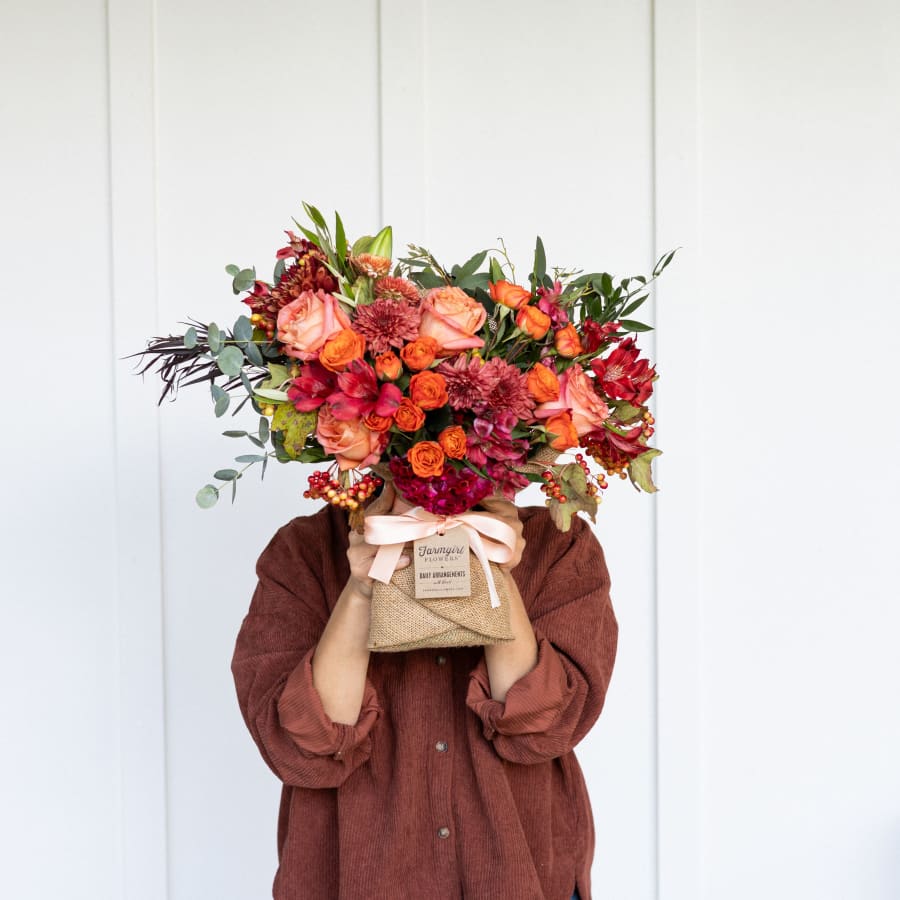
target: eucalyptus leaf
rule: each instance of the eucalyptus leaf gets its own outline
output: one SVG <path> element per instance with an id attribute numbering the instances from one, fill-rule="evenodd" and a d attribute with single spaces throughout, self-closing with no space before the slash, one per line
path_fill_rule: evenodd
<path id="1" fill-rule="evenodd" d="M 183 339 L 183 344 L 185 348 L 191 349 L 195 347 L 198 341 L 196 329 L 192 326 L 186 330 Z"/>
<path id="2" fill-rule="evenodd" d="M 251 340 L 253 336 L 253 327 L 248 317 L 242 314 L 235 322 L 233 329 L 234 340 L 243 342 Z"/>
<path id="3" fill-rule="evenodd" d="M 255 454 L 243 454 L 235 457 L 235 461 L 241 463 L 254 463 L 261 462 L 264 457 L 263 455 Z"/>
<path id="4" fill-rule="evenodd" d="M 222 396 L 226 396 L 227 392 L 220 386 L 214 383 L 216 382 L 210 382 L 210 389 L 213 400 L 219 400 Z"/>
<path id="5" fill-rule="evenodd" d="M 253 288 L 256 278 L 255 268 L 243 269 L 234 277 L 233 284 L 233 290 L 235 294 L 243 291 L 248 291 Z"/>
<path id="6" fill-rule="evenodd" d="M 262 449 L 265 448 L 265 444 L 255 435 L 249 434 L 247 436 L 250 441 L 254 444 Z"/>
<path id="7" fill-rule="evenodd" d="M 270 432 L 270 424 L 268 418 L 264 416 L 260 416 L 259 422 L 258 437 L 264 443 L 268 440 Z"/>
<path id="8" fill-rule="evenodd" d="M 280 282 L 284 273 L 286 266 L 286 262 L 284 258 L 279 258 L 276 262 L 273 272 L 273 282 L 275 286 Z"/>
<path id="9" fill-rule="evenodd" d="M 238 275 L 240 271 L 240 267 L 234 264 L 230 264 L 225 267 L 225 272 L 233 278 Z"/>
<path id="10" fill-rule="evenodd" d="M 257 344 L 250 341 L 245 345 L 245 353 L 248 359 L 254 364 L 258 366 L 264 366 L 264 360 Z"/>
<path id="11" fill-rule="evenodd" d="M 241 373 L 244 360 L 244 354 L 236 345 L 229 345 L 224 347 L 218 355 L 216 361 L 219 368 L 224 374 L 233 377 L 237 376 Z"/>
<path id="12" fill-rule="evenodd" d="M 207 484 L 198 491 L 195 498 L 198 506 L 205 509 L 210 508 L 216 504 L 219 498 L 219 492 L 217 488 L 211 484 Z"/>
<path id="13" fill-rule="evenodd" d="M 239 477 L 240 473 L 236 470 L 228 468 L 230 469 L 222 469 L 215 472 L 214 477 L 221 481 L 232 481 Z"/>
<path id="14" fill-rule="evenodd" d="M 214 411 L 216 417 L 221 417 L 227 411 L 230 401 L 230 397 L 226 392 L 224 396 L 220 396 L 215 402 Z"/>
<path id="15" fill-rule="evenodd" d="M 227 430 L 222 433 L 224 436 L 236 438 L 248 437 L 248 432 L 240 430 Z"/>
<path id="16" fill-rule="evenodd" d="M 214 321 L 208 325 L 208 337 L 207 341 L 210 351 L 213 355 L 217 354 L 221 348 L 222 344 L 222 338 L 220 329 Z"/>

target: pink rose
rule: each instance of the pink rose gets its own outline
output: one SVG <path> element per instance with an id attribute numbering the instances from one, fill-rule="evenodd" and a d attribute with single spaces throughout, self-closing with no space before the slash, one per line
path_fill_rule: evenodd
<path id="1" fill-rule="evenodd" d="M 389 440 L 389 434 L 373 431 L 364 425 L 360 417 L 342 421 L 335 418 L 327 403 L 319 411 L 317 420 L 316 437 L 326 453 L 334 455 L 341 470 L 366 467 L 378 461 Z"/>
<path id="2" fill-rule="evenodd" d="M 599 428 L 604 420 L 611 414 L 606 402 L 595 392 L 593 381 L 578 364 L 569 367 L 559 376 L 560 388 L 560 395 L 558 399 L 539 404 L 534 410 L 534 416 L 539 419 L 546 419 L 565 411 L 569 411 L 577 434 L 583 436 Z"/>
<path id="3" fill-rule="evenodd" d="M 485 341 L 475 334 L 484 324 L 487 314 L 485 307 L 471 298 L 461 289 L 454 287 L 442 287 L 429 290 L 421 302 L 422 314 L 419 335 L 431 337 L 437 341 L 439 349 L 438 356 L 450 356 L 462 350 L 482 347 Z"/>
<path id="4" fill-rule="evenodd" d="M 284 344 L 283 352 L 288 356 L 304 360 L 314 359 L 326 340 L 341 331 L 350 328 L 350 321 L 334 296 L 320 289 L 315 292 L 307 290 L 300 293 L 297 298 L 280 309 L 277 318 L 277 339 Z"/>

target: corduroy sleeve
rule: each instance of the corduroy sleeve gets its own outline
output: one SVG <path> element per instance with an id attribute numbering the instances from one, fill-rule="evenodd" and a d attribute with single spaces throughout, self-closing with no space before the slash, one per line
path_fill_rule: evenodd
<path id="1" fill-rule="evenodd" d="M 486 662 L 483 654 L 470 674 L 466 703 L 482 719 L 484 737 L 492 742 L 498 755 L 513 763 L 533 764 L 566 754 L 586 735 L 601 713 L 613 668 L 617 649 L 618 625 L 610 599 L 610 579 L 602 547 L 587 522 L 574 516 L 564 551 L 548 569 L 529 612 L 538 646 L 538 659 L 534 668 L 515 682 L 509 689 L 504 702 L 492 699 Z"/>
<path id="2" fill-rule="evenodd" d="M 302 537 L 290 523 L 280 528 L 259 557 L 256 567 L 258 582 L 238 634 L 231 666 L 242 716 L 267 765 L 284 784 L 310 788 L 337 787 L 369 758 L 371 751 L 371 730 L 382 713 L 376 691 L 367 677 L 359 720 L 353 725 L 333 722 L 327 714 L 312 680 L 312 658 L 329 615 L 321 583 L 301 553 Z"/>

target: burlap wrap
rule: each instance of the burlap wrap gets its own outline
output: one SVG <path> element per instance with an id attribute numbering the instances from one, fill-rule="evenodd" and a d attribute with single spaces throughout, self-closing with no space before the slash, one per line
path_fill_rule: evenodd
<path id="1" fill-rule="evenodd" d="M 413 563 L 395 572 L 389 585 L 374 580 L 368 648 L 373 651 L 404 651 L 429 647 L 474 646 L 498 643 L 512 639 L 509 615 L 509 600 L 503 573 L 495 563 L 490 564 L 500 600 L 500 607 L 491 607 L 486 580 L 481 564 L 470 550 L 471 580 L 471 593 L 470 597 L 415 599 Z"/>

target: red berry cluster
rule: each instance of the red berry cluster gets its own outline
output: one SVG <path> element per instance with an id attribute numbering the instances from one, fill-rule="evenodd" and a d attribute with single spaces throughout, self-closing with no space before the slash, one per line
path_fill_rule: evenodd
<path id="1" fill-rule="evenodd" d="M 304 499 L 323 499 L 332 504 L 344 508 L 355 510 L 362 504 L 383 484 L 383 480 L 378 476 L 367 474 L 354 484 L 346 487 L 329 475 L 328 471 L 317 471 L 308 476 L 309 489 L 303 492 Z"/>
<path id="2" fill-rule="evenodd" d="M 547 496 L 547 504 L 554 500 L 560 503 L 565 503 L 569 501 L 562 488 L 551 470 L 547 469 L 541 474 L 544 481 L 540 488 Z M 602 472 L 598 477 L 593 476 L 583 455 L 577 454 L 575 460 L 584 472 L 586 481 L 586 491 L 589 496 L 597 496 L 599 489 L 604 489 L 609 486 Z"/>

